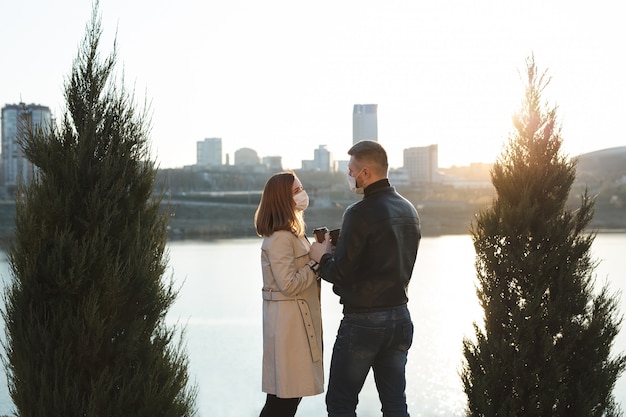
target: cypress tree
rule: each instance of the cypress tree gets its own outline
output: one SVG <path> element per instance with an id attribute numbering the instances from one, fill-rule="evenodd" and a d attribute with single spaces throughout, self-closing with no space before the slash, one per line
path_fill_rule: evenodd
<path id="1" fill-rule="evenodd" d="M 138 113 L 130 93 L 123 87 L 117 87 L 113 72 L 116 61 L 116 44 L 108 57 L 101 59 L 99 52 L 101 25 L 96 3 L 69 77 L 65 81 L 64 95 L 66 108 L 61 122 L 46 129 L 31 130 L 22 143 L 25 155 L 36 167 L 33 181 L 20 187 L 17 199 L 15 236 L 8 250 L 12 280 L 5 290 L 5 306 L 3 310 L 6 332 L 4 365 L 8 376 L 9 391 L 18 416 L 98 416 L 195 416 L 196 387 L 188 385 L 188 361 L 184 349 L 182 332 L 165 324 L 165 315 L 178 294 L 171 279 L 164 279 L 167 263 L 166 243 L 168 215 L 161 208 L 162 195 L 153 195 L 157 168 L 149 156 L 147 107 Z"/>
<path id="2" fill-rule="evenodd" d="M 470 228 L 476 253 L 477 295 L 484 314 L 483 327 L 474 323 L 475 339 L 465 338 L 463 342 L 464 360 L 461 378 L 468 401 L 467 416 L 547 416 L 580 417 L 622 415 L 612 393 L 616 381 L 626 365 L 626 356 L 611 357 L 611 348 L 622 320 L 618 313 L 618 299 L 605 283 L 599 290 L 595 289 L 595 262 L 589 253 L 596 234 L 587 231 L 593 212 L 593 199 L 584 193 L 578 208 L 565 205 L 576 174 L 576 161 L 566 158 L 561 152 L 562 138 L 555 107 L 549 108 L 542 100 L 542 93 L 550 81 L 545 72 L 539 74 L 532 56 L 526 60 L 527 83 L 521 109 L 513 116 L 514 126 L 507 146 L 492 168 L 491 177 L 496 193 L 493 204 L 479 213 Z"/>

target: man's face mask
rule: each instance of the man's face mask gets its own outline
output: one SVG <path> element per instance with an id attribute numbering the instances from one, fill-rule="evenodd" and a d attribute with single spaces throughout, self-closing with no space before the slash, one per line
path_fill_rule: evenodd
<path id="1" fill-rule="evenodd" d="M 347 177 L 348 183 L 351 191 L 355 193 L 356 194 L 364 194 L 364 190 L 363 187 L 357 187 L 356 182 L 357 178 L 360 176 L 363 171 L 363 168 L 355 177 L 351 176 L 349 172 L 348 171 Z"/>

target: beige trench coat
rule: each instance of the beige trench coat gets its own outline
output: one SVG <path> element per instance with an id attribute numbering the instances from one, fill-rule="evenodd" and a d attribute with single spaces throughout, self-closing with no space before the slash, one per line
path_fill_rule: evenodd
<path id="1" fill-rule="evenodd" d="M 263 240 L 261 257 L 263 281 L 263 348 L 262 391 L 283 398 L 295 398 L 323 393 L 324 379 L 322 345 L 322 332 L 320 294 L 320 282 L 316 273 L 308 267 L 310 244 L 306 237 L 298 237 L 288 231 L 278 231 Z"/>

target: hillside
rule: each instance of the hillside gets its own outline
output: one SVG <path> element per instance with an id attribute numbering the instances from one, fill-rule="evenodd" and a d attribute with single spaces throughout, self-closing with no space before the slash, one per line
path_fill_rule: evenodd
<path id="1" fill-rule="evenodd" d="M 623 181 L 626 176 L 626 146 L 600 150 L 578 156 L 577 171 L 577 176 L 579 181 L 596 182 L 600 182 L 605 181 L 609 182 L 616 181 Z"/>
<path id="2" fill-rule="evenodd" d="M 569 203 L 574 205 L 579 204 L 580 195 L 586 190 L 595 200 L 595 211 L 592 226 L 596 229 L 604 231 L 618 230 L 622 231 L 626 230 L 626 147 L 616 147 L 580 155 L 577 159 L 577 179 L 570 195 Z"/>

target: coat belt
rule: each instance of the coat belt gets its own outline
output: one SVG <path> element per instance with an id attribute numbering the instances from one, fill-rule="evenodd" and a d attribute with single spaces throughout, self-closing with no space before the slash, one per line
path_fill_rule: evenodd
<path id="1" fill-rule="evenodd" d="M 313 362 L 321 360 L 322 356 L 320 348 L 319 348 L 316 340 L 314 327 L 309 307 L 305 299 L 298 297 L 292 297 L 286 296 L 279 291 L 266 290 L 262 290 L 264 300 L 271 301 L 296 301 L 299 308 L 305 329 Z"/>
<path id="2" fill-rule="evenodd" d="M 297 297 L 286 296 L 279 291 L 277 290 L 270 290 L 264 289 L 262 290 L 263 298 L 264 300 L 273 301 L 283 301 L 296 300 L 300 298 L 296 296 Z"/>

